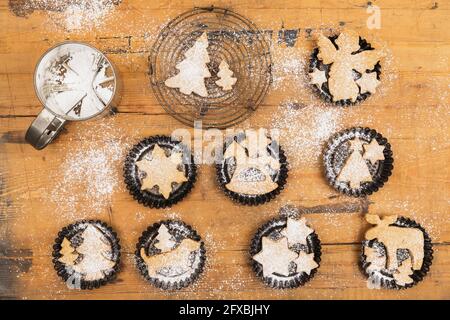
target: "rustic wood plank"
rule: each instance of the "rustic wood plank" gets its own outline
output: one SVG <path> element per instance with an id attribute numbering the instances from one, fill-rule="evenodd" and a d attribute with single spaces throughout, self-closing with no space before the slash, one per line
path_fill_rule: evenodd
<path id="1" fill-rule="evenodd" d="M 420 109 L 425 105 L 429 108 L 434 108 L 443 103 L 442 99 L 445 92 L 445 84 L 449 82 L 447 73 L 435 73 L 405 72 L 400 74 L 396 82 L 385 87 L 388 94 L 381 97 L 372 97 L 364 104 L 364 108 L 386 108 L 390 107 L 403 108 L 399 112 L 406 114 L 410 106 Z M 5 76 L 0 74 L 0 90 L 6 93 L 0 97 L 0 116 L 14 116 L 37 115 L 42 108 L 34 92 L 32 81 L 32 74 L 25 75 L 21 74 L 9 74 Z M 144 72 L 140 73 L 130 73 L 122 74 L 123 80 L 127 85 L 123 88 L 121 104 L 118 108 L 118 112 L 131 112 L 151 114 L 161 114 L 165 111 L 158 103 L 150 87 L 148 76 Z M 299 82 L 298 86 L 294 86 L 286 88 L 281 87 L 273 88 L 259 109 L 267 109 L 268 114 L 280 104 L 288 100 L 311 101 L 321 102 L 304 83 Z M 23 87 L 19 95 L 14 88 Z M 289 78 L 282 82 L 289 85 Z M 355 106 L 352 110 L 359 109 Z M 299 93 L 299 88 L 303 90 Z"/>

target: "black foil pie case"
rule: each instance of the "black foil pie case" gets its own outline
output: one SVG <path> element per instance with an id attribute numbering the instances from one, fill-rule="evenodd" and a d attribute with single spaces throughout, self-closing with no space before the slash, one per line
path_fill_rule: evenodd
<path id="1" fill-rule="evenodd" d="M 245 205 L 259 205 L 268 202 L 277 196 L 284 188 L 287 181 L 288 173 L 288 163 L 284 152 L 280 145 L 269 137 L 267 141 L 267 146 L 254 157 L 250 154 L 249 150 L 254 150 L 253 146 L 246 145 L 246 133 L 242 132 L 227 139 L 224 145 L 223 152 L 223 156 L 218 162 L 216 166 L 218 184 L 225 194 L 235 201 Z M 228 153 L 228 150 L 233 150 L 232 144 L 235 145 L 235 153 Z M 239 152 L 243 155 L 239 157 Z M 243 159 L 241 162 L 237 159 Z"/>
<path id="2" fill-rule="evenodd" d="M 106 223 L 98 220 L 82 220 L 65 227 L 59 232 L 53 247 L 53 263 L 58 275 L 64 280 L 70 289 L 94 289 L 106 284 L 114 280 L 120 267 L 120 249 L 121 249 L 117 235 Z"/>
<path id="3" fill-rule="evenodd" d="M 288 219 L 292 219 L 297 222 L 304 220 L 294 216 L 286 216 L 277 218 L 271 220 L 258 229 L 252 240 L 250 250 L 250 257 L 253 269 L 255 273 L 264 283 L 273 288 L 278 289 L 296 288 L 303 285 L 314 277 L 317 271 L 321 260 L 321 247 L 319 238 L 315 231 L 311 229 L 306 224 L 302 225 L 308 230 L 308 235 L 298 242 L 293 237 L 291 244 L 287 233 Z M 270 252 L 270 247 L 263 244 L 263 242 L 276 246 L 282 245 L 277 251 L 275 248 L 273 253 Z M 305 263 L 308 267 L 300 272 L 299 268 L 304 268 Z M 265 274 L 264 268 L 268 268 L 268 274 Z M 287 241 L 288 247 L 286 245 L 283 241 Z M 283 262 L 284 264 L 278 264 Z"/>
<path id="4" fill-rule="evenodd" d="M 197 171 L 191 151 L 181 142 L 172 140 L 169 136 L 151 136 L 141 141 L 134 146 L 128 154 L 125 160 L 124 167 L 124 177 L 127 188 L 134 199 L 145 206 L 156 208 L 162 208 L 169 207 L 183 199 L 191 190 L 196 180 Z M 171 165 L 171 157 L 179 153 L 181 154 L 181 161 L 176 170 L 183 173 L 184 181 L 163 181 L 164 184 L 171 184 L 171 189 L 170 194 L 167 194 L 167 199 L 161 192 L 160 186 L 155 185 L 146 189 L 142 189 L 143 183 L 148 177 L 146 171 L 138 167 L 137 163 L 144 160 L 148 161 L 147 165 L 153 161 L 153 152 L 156 146 L 164 151 L 164 161 Z M 154 168 L 158 174 L 161 166 L 157 164 Z"/>
<path id="5" fill-rule="evenodd" d="M 393 154 L 391 147 L 386 138 L 374 130 L 369 128 L 355 127 L 340 132 L 334 135 L 329 141 L 326 146 L 323 158 L 325 174 L 328 181 L 331 186 L 340 192 L 351 196 L 358 197 L 369 195 L 377 191 L 388 181 L 393 169 Z"/>
<path id="6" fill-rule="evenodd" d="M 333 97 L 329 89 L 328 82 L 330 75 L 331 64 L 324 64 L 323 61 L 318 58 L 319 48 L 315 47 L 311 56 L 309 66 L 309 73 L 312 73 L 316 69 L 325 72 L 326 81 L 321 85 L 312 84 L 313 89 L 321 98 L 327 102 L 342 106 L 354 105 L 360 103 L 368 98 L 372 94 L 369 92 L 359 93 L 355 101 L 348 99 L 342 99 L 337 101 L 333 101 Z M 359 37 L 359 49 L 353 53 L 358 53 L 366 51 L 374 50 L 373 46 L 363 38 Z M 381 63 L 378 61 L 371 70 L 366 70 L 367 73 L 375 72 L 377 80 L 379 81 L 381 77 Z M 336 40 L 340 34 L 338 34 L 327 37 L 337 49 L 338 47 Z M 353 69 L 352 71 L 353 77 L 355 81 L 361 78 L 362 74 Z"/>
<path id="7" fill-rule="evenodd" d="M 198 278 L 204 269 L 206 258 L 206 251 L 202 239 L 193 228 L 181 221 L 165 220 L 154 224 L 146 229 L 141 236 L 136 246 L 135 258 L 137 267 L 146 280 L 156 287 L 167 290 L 180 289 L 188 286 Z"/>
<path id="8" fill-rule="evenodd" d="M 389 221 L 389 227 L 400 228 L 400 234 L 405 239 L 404 243 L 409 243 L 410 248 L 405 248 L 406 245 L 402 245 L 398 248 L 394 247 L 392 243 L 384 239 L 380 232 L 374 226 L 375 233 L 379 233 L 378 238 L 363 241 L 360 261 L 360 265 L 364 273 L 368 278 L 368 287 L 373 288 L 398 289 L 406 289 L 414 286 L 424 279 L 429 270 L 432 263 L 433 255 L 433 251 L 431 239 L 428 234 L 422 226 L 413 220 L 403 217 L 392 216 L 395 222 Z M 389 255 L 390 251 L 393 256 L 395 251 L 395 258 Z M 391 263 L 395 267 L 390 267 Z M 386 217 L 381 219 L 382 222 Z"/>

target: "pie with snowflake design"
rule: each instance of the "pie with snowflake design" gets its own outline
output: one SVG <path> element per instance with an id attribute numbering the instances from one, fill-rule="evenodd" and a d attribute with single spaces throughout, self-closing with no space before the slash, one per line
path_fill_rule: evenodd
<path id="1" fill-rule="evenodd" d="M 325 100 L 341 105 L 347 105 L 356 103 L 364 100 L 370 95 L 375 93 L 380 84 L 381 68 L 381 61 L 385 54 L 383 50 L 372 47 L 372 45 L 353 31 L 348 30 L 340 33 L 339 35 L 328 37 L 320 33 L 317 37 L 317 47 L 314 52 L 311 59 L 309 72 L 310 82 Z"/>
<path id="2" fill-rule="evenodd" d="M 253 268 L 257 275 L 268 285 L 274 288 L 293 288 L 302 285 L 311 279 L 319 266 L 321 252 L 320 251 L 320 242 L 317 235 L 314 230 L 307 226 L 305 218 L 298 218 L 298 211 L 295 216 L 282 217 L 277 219 L 273 219 L 261 227 L 253 238 L 250 252 L 252 257 Z"/>
<path id="3" fill-rule="evenodd" d="M 163 149 L 156 143 L 151 153 L 151 159 L 144 158 L 136 162 L 137 167 L 145 174 L 145 176 L 142 181 L 141 190 L 150 190 L 157 186 L 160 194 L 162 194 L 165 199 L 169 198 L 172 191 L 172 183 L 181 183 L 187 181 L 187 179 L 183 171 L 178 170 L 178 167 L 182 165 L 182 153 L 174 152 L 168 157 Z"/>
<path id="4" fill-rule="evenodd" d="M 124 173 L 125 181 L 130 192 L 137 201 L 149 207 L 162 208 L 171 206 L 182 199 L 192 189 L 196 176 L 196 170 L 191 153 L 183 144 L 178 141 L 173 141 L 170 137 L 162 136 L 155 136 L 143 140 L 134 146 L 126 158 L 124 169 Z"/>
<path id="5" fill-rule="evenodd" d="M 381 188 L 388 179 L 391 174 L 393 167 L 393 160 L 391 147 L 386 138 L 372 129 L 359 127 L 345 130 L 332 137 L 328 143 L 324 155 L 325 174 L 331 186 L 343 193 L 353 196 L 362 196 L 370 194 Z"/>

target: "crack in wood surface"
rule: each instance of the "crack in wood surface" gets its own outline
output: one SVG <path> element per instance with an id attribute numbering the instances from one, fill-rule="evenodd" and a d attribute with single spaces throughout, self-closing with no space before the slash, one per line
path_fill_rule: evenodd
<path id="1" fill-rule="evenodd" d="M 372 202 L 371 203 L 366 196 L 358 201 L 349 202 L 349 201 L 331 204 L 320 205 L 309 207 L 297 206 L 301 214 L 305 214 L 328 213 L 359 213 L 364 214 L 368 213 L 369 206 Z"/>

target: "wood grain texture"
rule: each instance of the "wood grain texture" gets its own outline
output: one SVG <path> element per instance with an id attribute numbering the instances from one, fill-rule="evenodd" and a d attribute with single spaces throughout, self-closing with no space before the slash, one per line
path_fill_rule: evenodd
<path id="1" fill-rule="evenodd" d="M 272 32 L 272 40 L 278 51 L 277 34 L 282 27 L 298 30 L 298 38 L 294 45 L 305 59 L 314 45 L 309 32 L 319 29 L 347 27 L 380 40 L 390 49 L 394 58 L 388 71 L 397 74 L 384 94 L 372 97 L 359 106 L 342 109 L 339 126 L 369 125 L 390 139 L 395 157 L 393 176 L 382 190 L 362 201 L 337 194 L 324 180 L 319 157 L 292 166 L 286 188 L 276 200 L 259 207 L 247 207 L 233 203 L 216 187 L 214 167 L 205 165 L 200 166 L 198 181 L 186 199 L 168 210 L 147 209 L 133 201 L 126 191 L 120 178 L 122 161 L 115 162 L 113 168 L 119 184 L 107 205 L 99 212 L 86 213 L 91 203 L 76 203 L 79 212 L 68 214 L 46 196 L 55 188 L 60 166 L 75 149 L 88 147 L 81 137 L 85 131 L 95 128 L 97 121 L 69 124 L 57 140 L 42 151 L 36 151 L 24 141 L 25 130 L 41 109 L 33 88 L 34 67 L 41 54 L 51 45 L 67 39 L 86 41 L 104 50 L 118 67 L 124 84 L 122 100 L 115 115 L 100 121 L 120 130 L 117 139 L 123 143 L 133 143 L 148 135 L 168 134 L 182 125 L 165 113 L 154 96 L 149 84 L 147 56 L 158 30 L 172 18 L 193 7 L 211 5 L 211 1 L 161 1 L 125 0 L 112 11 L 103 25 L 90 30 L 72 31 L 51 23 L 52 12 L 37 10 L 21 18 L 11 12 L 8 1 L 0 0 L 0 299 L 21 299 L 141 299 L 218 298 L 273 299 L 450 299 L 450 171 L 449 106 L 450 6 L 448 1 L 406 0 L 375 1 L 381 9 L 382 24 L 379 30 L 367 30 L 367 1 L 354 0 L 212 1 L 215 5 L 229 8 L 251 19 L 262 29 Z M 428 230 L 435 245 L 435 256 L 430 273 L 418 286 L 404 291 L 370 290 L 358 266 L 360 243 L 368 224 L 363 221 L 366 213 L 405 215 L 419 222 Z M 278 214 L 279 208 L 287 203 L 300 207 L 319 236 L 323 245 L 322 262 L 316 277 L 304 287 L 280 292 L 266 287 L 251 272 L 248 253 L 250 239 L 261 224 Z M 136 241 L 147 226 L 173 214 L 195 227 L 205 240 L 208 253 L 208 268 L 197 284 L 177 292 L 164 292 L 147 285 L 133 265 L 133 253 Z M 80 216 L 105 220 L 118 232 L 123 249 L 122 269 L 116 282 L 94 291 L 75 291 L 67 289 L 54 272 L 51 260 L 52 243 L 60 229 Z M 309 90 L 284 83 L 282 87 L 272 88 L 261 106 L 243 126 L 270 126 L 279 105 L 287 100 L 303 100 L 314 108 Z M 102 143 L 101 138 L 92 137 L 94 147 Z M 288 159 L 300 155 L 288 154 Z"/>

